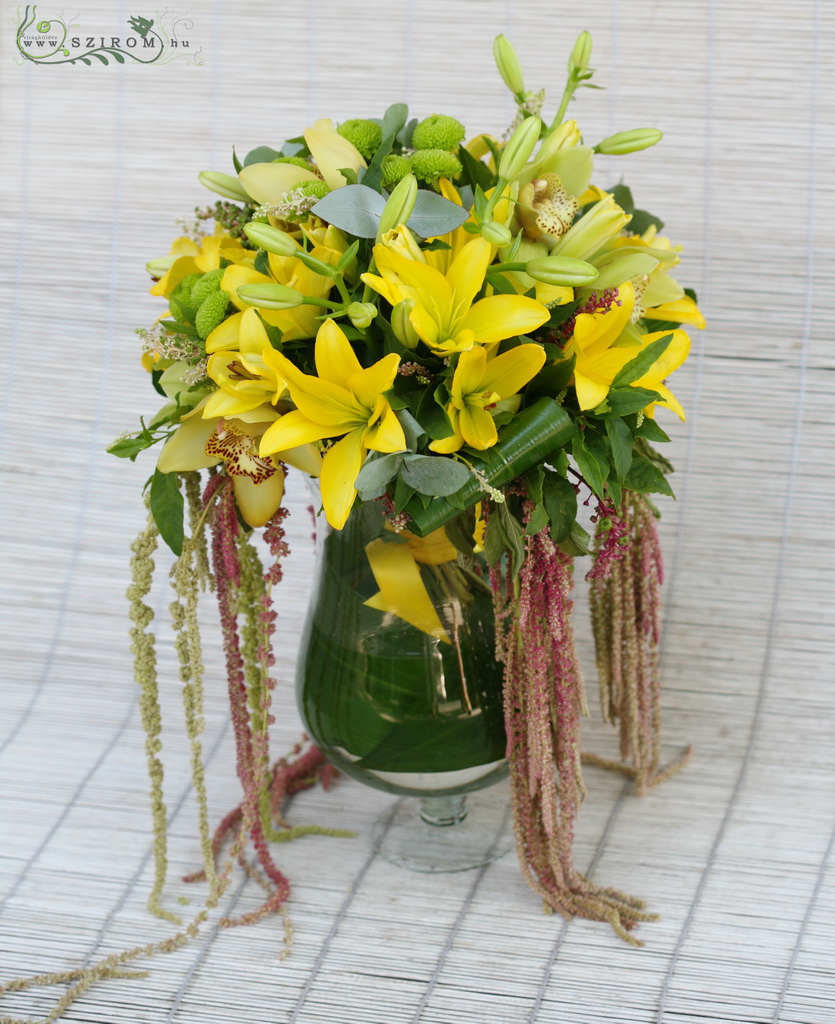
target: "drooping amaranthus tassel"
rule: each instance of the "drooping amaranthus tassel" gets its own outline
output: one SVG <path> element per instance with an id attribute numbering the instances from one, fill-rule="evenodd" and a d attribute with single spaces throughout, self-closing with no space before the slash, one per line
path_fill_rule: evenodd
<path id="1" fill-rule="evenodd" d="M 660 729 L 661 725 L 659 659 L 661 629 L 660 612 L 660 588 L 663 581 L 663 559 L 653 511 L 647 500 L 640 494 L 624 490 L 619 515 L 618 539 L 621 545 L 615 557 L 609 557 L 612 545 L 608 536 L 598 537 L 595 566 L 588 575 L 591 582 L 590 602 L 603 718 L 619 724 L 621 764 L 587 754 L 583 758 L 591 763 L 618 770 L 635 778 L 637 793 L 642 794 L 680 769 L 692 754 L 690 747 L 681 758 L 664 769 L 660 769 Z"/>
<path id="2" fill-rule="evenodd" d="M 490 574 L 496 611 L 497 656 L 504 664 L 505 713 L 517 850 L 525 879 L 550 908 L 570 917 L 575 915 L 594 920 L 608 921 L 617 934 L 632 944 L 638 944 L 630 932 L 639 921 L 654 917 L 642 911 L 643 903 L 618 891 L 596 885 L 574 869 L 572 851 L 576 816 L 585 793 L 580 766 L 580 716 L 586 711 L 583 682 L 576 655 L 571 620 L 573 559 L 559 551 L 545 531 L 526 538 L 526 558 L 515 582 L 509 567 L 503 572 L 496 566 Z"/>
<path id="3" fill-rule="evenodd" d="M 258 724 L 259 728 L 254 730 L 248 702 L 245 667 L 238 627 L 237 605 L 238 591 L 243 581 L 239 548 L 243 539 L 238 523 L 233 490 L 227 482 L 212 517 L 212 555 L 218 605 L 225 650 L 230 711 L 236 748 L 237 770 L 243 789 L 241 833 L 250 836 L 260 864 L 273 887 L 272 894 L 255 916 L 259 917 L 277 909 L 289 897 L 290 887 L 288 881 L 275 865 L 268 850 L 261 814 L 261 794 L 266 791 L 268 780 L 268 762 L 264 756 L 268 712 Z"/>

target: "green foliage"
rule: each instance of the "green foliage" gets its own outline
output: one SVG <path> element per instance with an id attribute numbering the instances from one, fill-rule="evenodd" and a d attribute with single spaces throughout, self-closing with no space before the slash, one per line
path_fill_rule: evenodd
<path id="1" fill-rule="evenodd" d="M 150 510 L 159 530 L 160 535 L 178 558 L 182 553 L 184 538 L 184 498 L 180 488 L 180 482 L 178 473 L 163 473 L 156 469 L 151 481 L 150 496 Z"/>

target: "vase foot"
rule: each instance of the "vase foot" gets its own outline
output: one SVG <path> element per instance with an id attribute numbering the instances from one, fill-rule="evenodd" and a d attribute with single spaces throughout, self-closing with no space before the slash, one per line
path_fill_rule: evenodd
<path id="1" fill-rule="evenodd" d="M 489 863 L 505 855 L 513 845 L 510 806 L 506 786 L 455 796 L 416 798 L 402 798 L 383 814 L 374 827 L 373 837 L 380 856 L 392 863 L 410 870 L 423 873 L 448 873 L 469 870 Z"/>

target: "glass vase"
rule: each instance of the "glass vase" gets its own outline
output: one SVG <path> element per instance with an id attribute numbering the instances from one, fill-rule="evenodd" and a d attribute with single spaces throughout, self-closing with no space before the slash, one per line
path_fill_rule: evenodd
<path id="1" fill-rule="evenodd" d="M 507 774 L 501 663 L 495 661 L 492 595 L 483 564 L 457 554 L 444 528 L 424 539 L 392 529 L 379 500 L 356 506 L 342 531 L 331 530 L 320 516 L 317 537 L 317 572 L 299 660 L 297 697 L 307 730 L 320 749 L 341 771 L 365 784 L 401 796 L 419 798 L 419 811 L 409 806 L 414 801 L 399 801 L 378 824 L 376 835 L 382 856 L 419 871 L 457 871 L 494 859 L 506 850 L 506 801 L 486 795 L 465 801 L 465 795 L 500 782 Z"/>

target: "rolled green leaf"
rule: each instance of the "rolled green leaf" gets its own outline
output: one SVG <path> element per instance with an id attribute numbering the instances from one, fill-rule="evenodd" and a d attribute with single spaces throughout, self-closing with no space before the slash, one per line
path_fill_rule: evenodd
<path id="1" fill-rule="evenodd" d="M 502 487 L 545 459 L 572 438 L 576 427 L 567 412 L 551 398 L 543 397 L 519 414 L 514 421 L 499 430 L 499 439 L 495 445 L 478 456 L 469 457 L 473 465 L 492 487 Z M 420 536 L 426 536 L 460 514 L 462 507 L 469 507 L 488 495 L 476 477 L 472 475 L 466 485 L 447 498 L 437 498 L 425 509 L 420 499 L 412 498 L 404 508 L 412 519 L 408 529 Z"/>

